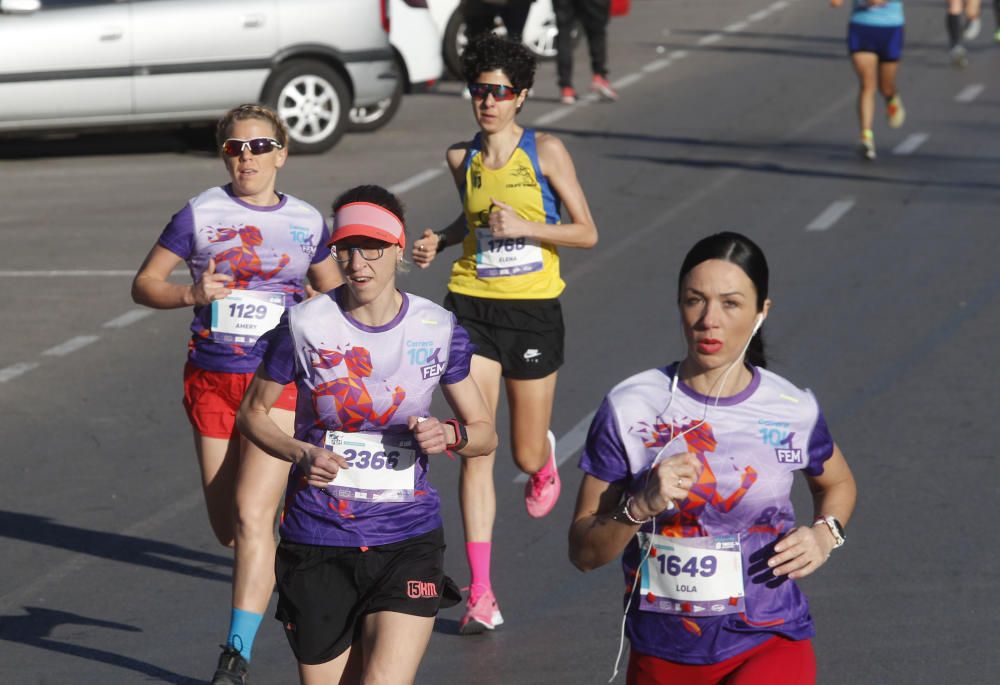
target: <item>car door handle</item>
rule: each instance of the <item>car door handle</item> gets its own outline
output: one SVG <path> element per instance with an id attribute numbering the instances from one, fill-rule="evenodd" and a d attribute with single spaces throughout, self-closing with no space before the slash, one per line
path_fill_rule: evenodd
<path id="1" fill-rule="evenodd" d="M 264 15 L 257 13 L 253 14 L 248 14 L 243 16 L 243 26 L 246 28 L 257 28 L 263 25 L 265 21 Z"/>
<path id="2" fill-rule="evenodd" d="M 119 40 L 123 37 L 124 31 L 119 27 L 115 27 L 105 27 L 101 32 L 99 38 L 100 42 L 107 42 Z"/>

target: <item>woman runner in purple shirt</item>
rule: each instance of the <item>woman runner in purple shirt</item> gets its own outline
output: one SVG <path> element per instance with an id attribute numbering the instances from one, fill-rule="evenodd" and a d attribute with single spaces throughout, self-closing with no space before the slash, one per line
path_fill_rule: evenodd
<path id="1" fill-rule="evenodd" d="M 627 680 L 630 685 L 677 683 L 692 685 L 782 683 L 788 685 L 812 685 L 816 667 L 810 639 L 814 633 L 807 602 L 794 581 L 815 572 L 844 541 L 844 528 L 854 509 L 857 488 L 846 461 L 831 437 L 814 396 L 765 369 L 763 342 L 758 332 L 770 309 L 767 262 L 759 247 L 741 234 L 720 232 L 697 243 L 686 256 L 679 275 L 678 302 L 688 352 L 681 362 L 635 374 L 610 391 L 594 418 L 580 462 L 584 475 L 570 532 L 570 557 L 584 572 L 601 566 L 621 554 L 626 586 L 624 629 L 632 645 Z M 812 525 L 798 525 L 789 495 L 795 471 L 802 471 L 814 496 Z"/>

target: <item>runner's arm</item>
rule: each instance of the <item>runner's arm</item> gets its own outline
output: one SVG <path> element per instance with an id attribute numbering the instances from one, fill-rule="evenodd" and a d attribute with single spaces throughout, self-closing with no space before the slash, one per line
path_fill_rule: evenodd
<path id="1" fill-rule="evenodd" d="M 307 273 L 309 281 L 314 289 L 319 293 L 324 293 L 334 289 L 343 283 L 342 278 L 339 270 L 331 257 L 323 260 L 310 266 Z"/>
<path id="2" fill-rule="evenodd" d="M 468 442 L 458 453 L 464 457 L 475 457 L 488 454 L 496 449 L 498 441 L 493 419 L 480 390 L 470 375 L 456 383 L 440 385 L 446 400 L 456 415 L 456 419 L 466 427 Z M 446 437 L 450 445 L 456 441 L 454 430 L 449 424 L 446 428 Z"/>
<path id="3" fill-rule="evenodd" d="M 226 274 L 218 274 L 214 272 L 214 260 L 210 260 L 209 266 L 198 283 L 188 285 L 169 282 L 167 279 L 173 270 L 182 260 L 181 256 L 158 244 L 153 247 L 140 267 L 133 281 L 131 290 L 132 298 L 136 303 L 159 309 L 170 309 L 196 305 L 206 305 L 214 300 L 226 297 L 230 291 L 224 285 L 233 278 Z"/>
<path id="4" fill-rule="evenodd" d="M 560 199 L 569 216 L 570 222 L 558 224 L 534 224 L 536 233 L 533 237 L 548 243 L 560 246 L 583 248 L 592 248 L 598 243 L 598 231 L 582 188 L 579 182 L 571 156 L 561 141 L 553 135 L 539 134 L 538 139 L 539 166 Z"/>
<path id="5" fill-rule="evenodd" d="M 785 575 L 793 579 L 803 578 L 815 572 L 828 558 L 835 545 L 835 538 L 826 523 L 816 523 L 811 526 L 799 526 L 786 533 L 774 546 L 775 553 L 768 562 L 775 576 Z M 834 444 L 832 456 L 825 461 L 823 473 L 817 476 L 805 475 L 813 497 L 815 519 L 833 515 L 845 528 L 855 507 L 857 493 L 856 484 L 847 462 L 838 447 Z"/>
<path id="6" fill-rule="evenodd" d="M 569 533 L 569 556 L 573 564 L 581 571 L 589 571 L 600 567 L 616 558 L 623 551 L 640 526 L 614 516 L 620 505 L 624 488 L 586 474 L 579 488 L 573 520 Z"/>
<path id="7" fill-rule="evenodd" d="M 302 465 L 311 485 L 322 487 L 334 479 L 339 468 L 348 468 L 347 462 L 338 454 L 296 439 L 286 434 L 269 416 L 269 412 L 282 393 L 284 386 L 269 377 L 263 367 L 259 367 L 242 400 L 236 421 L 239 432 L 264 451 L 276 458 Z"/>

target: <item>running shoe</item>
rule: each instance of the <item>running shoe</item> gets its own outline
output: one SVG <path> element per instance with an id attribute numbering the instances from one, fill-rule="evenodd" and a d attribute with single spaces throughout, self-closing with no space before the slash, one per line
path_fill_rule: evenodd
<path id="1" fill-rule="evenodd" d="M 247 681 L 248 663 L 238 650 L 231 645 L 222 646 L 223 651 L 219 659 L 218 665 L 210 685 L 245 685 Z"/>
<path id="2" fill-rule="evenodd" d="M 560 100 L 562 104 L 571 105 L 576 102 L 577 98 L 575 90 L 571 86 L 561 87 Z"/>
<path id="3" fill-rule="evenodd" d="M 968 59 L 967 52 L 964 46 L 960 45 L 957 45 L 949 50 L 949 57 L 952 65 L 957 68 L 964 68 L 968 66 Z"/>
<path id="4" fill-rule="evenodd" d="M 860 139 L 858 146 L 858 151 L 862 158 L 869 160 L 874 160 L 876 157 L 876 151 L 873 136 L 870 132 L 865 132 Z"/>
<path id="5" fill-rule="evenodd" d="M 590 90 L 595 93 L 604 100 L 615 101 L 618 99 L 618 94 L 612 87 L 605 77 L 595 74 L 591 80 Z"/>
<path id="6" fill-rule="evenodd" d="M 891 128 L 899 128 L 905 123 L 906 112 L 901 99 L 898 93 L 887 101 L 886 106 L 886 113 L 888 124 Z"/>
<path id="7" fill-rule="evenodd" d="M 478 595 L 471 590 L 467 603 L 466 611 L 459 624 L 459 633 L 463 635 L 479 634 L 487 630 L 493 630 L 504 622 L 492 590 L 488 590 Z"/>
<path id="8" fill-rule="evenodd" d="M 525 487 L 525 504 L 528 514 L 533 517 L 538 518 L 545 516 L 551 511 L 558 499 L 561 489 L 561 482 L 559 477 L 555 455 L 556 440 L 554 434 L 548 430 L 547 437 L 550 447 L 550 455 L 546 467 L 530 477 Z"/>
<path id="9" fill-rule="evenodd" d="M 977 17 L 968 19 L 963 34 L 963 38 L 968 41 L 974 40 L 979 36 L 981 29 L 981 20 Z"/>

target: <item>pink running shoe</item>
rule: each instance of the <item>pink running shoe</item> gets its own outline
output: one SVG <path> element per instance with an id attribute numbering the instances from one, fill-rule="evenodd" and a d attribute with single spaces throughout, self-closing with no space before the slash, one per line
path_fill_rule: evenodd
<path id="1" fill-rule="evenodd" d="M 558 499 L 561 489 L 561 483 L 558 473 L 555 455 L 556 439 L 552 432 L 548 430 L 547 435 L 550 446 L 550 456 L 546 466 L 543 470 L 531 476 L 525 486 L 525 506 L 530 516 L 537 518 L 543 517 L 551 511 Z"/>
<path id="2" fill-rule="evenodd" d="M 492 590 L 488 590 L 477 596 L 471 590 L 467 603 L 466 611 L 459 624 L 459 633 L 463 635 L 479 634 L 487 630 L 493 630 L 504 622 Z"/>
<path id="3" fill-rule="evenodd" d="M 575 103 L 577 99 L 575 90 L 571 87 L 562 87 L 560 93 L 560 103 L 567 105 L 571 105 Z"/>
<path id="4" fill-rule="evenodd" d="M 595 93 L 604 100 L 615 101 L 618 99 L 618 94 L 612 87 L 605 77 L 595 74 L 591 80 L 590 90 Z"/>

